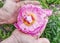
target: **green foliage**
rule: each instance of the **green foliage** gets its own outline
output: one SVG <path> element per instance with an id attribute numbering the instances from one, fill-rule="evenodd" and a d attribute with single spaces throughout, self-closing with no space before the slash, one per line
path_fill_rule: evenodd
<path id="1" fill-rule="evenodd" d="M 44 32 L 41 37 L 44 37 L 49 39 L 51 43 L 60 43 L 60 36 L 59 38 L 60 34 L 60 13 L 58 14 L 59 13 L 55 14 L 54 13 L 55 12 L 57 11 L 57 8 L 55 7 L 52 8 L 49 6 L 52 4 L 56 5 L 60 4 L 60 0 L 38 0 L 41 2 L 39 3 L 43 3 L 41 5 L 45 8 L 50 8 L 53 10 L 53 15 L 50 17 L 49 16 L 49 21 Z"/>
<path id="2" fill-rule="evenodd" d="M 5 25 L 1 25 L 0 28 L 0 37 L 1 39 L 5 39 L 9 37 L 15 28 L 12 24 L 8 25 L 9 24 L 3 24 Z"/>
<path id="3" fill-rule="evenodd" d="M 0 1 L 0 9 L 3 5 L 3 2 Z"/>
<path id="4" fill-rule="evenodd" d="M 44 8 L 49 8 L 48 5 L 45 0 L 38 0 L 43 7 Z"/>
<path id="5" fill-rule="evenodd" d="M 49 39 L 51 43 L 58 43 L 60 39 L 59 37 L 60 33 L 60 21 L 58 16 L 53 14 L 50 18 L 46 28 L 42 36 L 40 37 L 45 37 Z"/>
<path id="6" fill-rule="evenodd" d="M 57 4 L 55 5 L 60 4 L 60 0 L 37 0 L 41 2 L 39 3 L 45 8 L 50 8 L 48 7 L 52 4 Z"/>
<path id="7" fill-rule="evenodd" d="M 44 1 L 46 2 L 44 3 L 50 4 L 48 5 L 53 4 L 60 4 L 60 0 L 38 0 L 39 1 L 45 2 Z"/>
<path id="8" fill-rule="evenodd" d="M 60 4 L 60 0 L 39 0 L 41 4 L 44 8 L 51 8 L 53 10 L 53 14 L 50 18 L 49 16 L 49 21 L 44 32 L 41 37 L 44 37 L 49 39 L 51 43 L 60 43 L 60 14 L 56 13 L 58 14 L 54 14 L 54 12 L 58 11 L 56 9 L 56 7 L 52 8 L 49 6 L 52 4 Z M 11 25 L 3 24 L 5 25 L 1 25 L 0 32 L 0 39 L 4 39 L 3 40 L 10 36 L 13 31 L 15 28 L 14 26 L 10 24 Z M 4 6 L 3 5 L 2 1 L 1 3 L 0 1 L 0 7 Z M 6 28 L 11 28 L 7 30 Z M 3 31 L 2 29 L 3 26 Z"/>

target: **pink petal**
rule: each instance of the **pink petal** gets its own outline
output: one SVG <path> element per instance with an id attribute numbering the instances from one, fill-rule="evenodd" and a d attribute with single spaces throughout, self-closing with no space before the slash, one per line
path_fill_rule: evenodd
<path id="1" fill-rule="evenodd" d="M 17 17 L 17 23 L 14 24 L 15 27 L 23 32 L 27 34 L 30 34 L 30 35 L 39 35 L 39 32 L 45 29 L 46 26 L 48 21 L 48 18 L 46 18 L 47 17 L 52 15 L 52 11 L 47 9 L 42 9 L 40 6 L 36 6 L 31 4 L 27 4 L 27 5 L 25 5 L 20 8 L 18 17 Z M 29 14 L 29 13 L 33 13 L 36 17 L 35 18 L 37 19 L 34 21 L 37 22 L 30 26 L 25 25 L 22 20 L 22 17 L 26 17 L 24 15 Z M 44 18 L 45 17 L 45 18 Z"/>
<path id="2" fill-rule="evenodd" d="M 46 9 L 44 9 L 47 16 L 51 16 L 52 14 L 52 10 Z"/>

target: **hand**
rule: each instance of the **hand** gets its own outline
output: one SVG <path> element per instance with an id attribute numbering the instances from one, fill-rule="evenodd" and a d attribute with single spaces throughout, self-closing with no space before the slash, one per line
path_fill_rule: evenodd
<path id="1" fill-rule="evenodd" d="M 16 12 L 18 8 L 16 2 L 14 0 L 6 0 L 4 6 L 2 8 L 0 8 L 0 24 L 9 24 L 10 23 L 16 22 L 16 16 L 17 16 L 17 12 Z M 16 13 L 15 12 L 16 12 Z"/>
<path id="2" fill-rule="evenodd" d="M 25 4 L 29 3 L 34 4 L 40 5 L 39 4 L 39 2 L 37 1 L 20 1 L 19 3 L 19 0 L 6 0 L 4 5 L 1 9 L 0 7 L 0 24 L 9 24 L 13 23 L 17 21 L 16 18 L 17 20 L 18 10 L 19 8 Z"/>
<path id="3" fill-rule="evenodd" d="M 37 5 L 39 5 L 39 2 L 35 1 L 23 1 L 19 2 L 18 0 L 14 1 L 16 0 L 6 0 L 5 4 L 0 10 L 0 24 L 10 24 L 16 22 L 17 17 L 18 13 L 18 9 L 22 6 L 28 3 L 31 4 L 31 3 Z M 48 40 L 44 38 L 36 39 L 35 38 L 31 36 L 20 32 L 16 29 L 9 38 L 1 42 L 2 43 L 19 43 L 17 42 L 22 43 L 49 43 L 49 41 Z M 41 33 L 42 33 L 44 29 L 42 29 Z"/>
<path id="4" fill-rule="evenodd" d="M 48 39 L 44 38 L 41 38 L 37 39 L 29 35 L 25 34 L 21 32 L 16 29 L 9 38 L 1 42 L 2 43 L 50 43 Z"/>

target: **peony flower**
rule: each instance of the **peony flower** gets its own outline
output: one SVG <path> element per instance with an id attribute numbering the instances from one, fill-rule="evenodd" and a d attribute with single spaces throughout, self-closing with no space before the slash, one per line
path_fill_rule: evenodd
<path id="1" fill-rule="evenodd" d="M 14 24 L 16 28 L 23 32 L 27 34 L 34 35 L 38 35 L 43 28 L 44 30 L 46 26 L 48 21 L 48 16 L 51 16 L 52 12 L 51 10 L 47 9 L 43 9 L 39 6 L 30 4 L 29 4 L 22 6 L 19 10 L 19 14 L 17 19 L 17 23 Z"/>

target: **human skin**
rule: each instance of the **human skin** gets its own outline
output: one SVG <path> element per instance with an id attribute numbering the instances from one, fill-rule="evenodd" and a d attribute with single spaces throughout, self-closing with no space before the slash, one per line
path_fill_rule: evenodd
<path id="1" fill-rule="evenodd" d="M 39 38 L 37 39 L 29 35 L 23 33 L 16 29 L 9 38 L 8 38 L 1 42 L 2 43 L 50 43 L 48 39 L 44 38 Z"/>
<path id="2" fill-rule="evenodd" d="M 16 20 L 18 13 L 18 9 L 25 4 L 29 4 L 27 3 L 31 4 L 30 3 L 35 5 L 39 5 L 39 2 L 37 1 L 20 1 L 19 3 L 19 0 L 6 0 L 6 1 L 3 7 L 1 8 L 0 9 L 0 24 L 11 24 L 16 22 Z M 27 34 L 25 34 L 16 29 L 15 30 L 10 37 L 1 42 L 2 43 L 50 43 L 48 39 L 44 38 L 40 38 L 36 39 L 36 38 L 31 36 Z M 43 33 L 44 29 L 42 29 L 40 33 L 40 35 Z"/>
<path id="3" fill-rule="evenodd" d="M 0 9 L 0 24 L 11 24 L 15 22 L 16 22 L 16 20 L 18 13 L 18 9 L 25 4 L 30 3 L 39 5 L 39 2 L 37 1 L 23 1 L 19 2 L 14 0 L 6 0 L 6 1 L 3 7 L 1 8 Z M 3 12 L 2 13 L 2 11 L 3 11 Z"/>
<path id="4" fill-rule="evenodd" d="M 29 4 L 40 5 L 40 2 L 36 1 L 23 1 L 19 2 L 19 0 L 6 0 L 6 1 L 3 7 L 1 8 L 0 9 L 0 24 L 12 24 L 16 22 L 17 21 L 18 9 L 22 6 L 26 4 Z M 39 36 L 43 33 L 44 29 L 42 29 Z M 2 13 L 2 11 L 3 11 L 3 12 Z"/>

